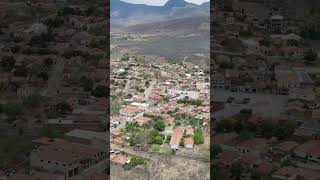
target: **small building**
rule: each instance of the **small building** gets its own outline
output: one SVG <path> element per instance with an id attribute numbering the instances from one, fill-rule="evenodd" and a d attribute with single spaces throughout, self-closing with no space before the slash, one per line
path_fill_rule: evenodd
<path id="1" fill-rule="evenodd" d="M 184 131 L 184 127 L 178 126 L 173 130 L 173 134 L 172 136 L 169 144 L 172 150 L 173 149 L 179 149 L 179 145 L 182 137 L 183 137 Z"/>
<path id="2" fill-rule="evenodd" d="M 192 149 L 194 146 L 194 141 L 192 137 L 188 137 L 190 138 L 185 138 L 184 141 L 184 146 L 187 148 Z"/>

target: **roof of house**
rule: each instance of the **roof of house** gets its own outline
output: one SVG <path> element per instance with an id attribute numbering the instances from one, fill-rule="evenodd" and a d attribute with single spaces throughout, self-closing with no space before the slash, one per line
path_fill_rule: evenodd
<path id="1" fill-rule="evenodd" d="M 75 129 L 70 131 L 64 134 L 67 136 L 74 137 L 78 138 L 91 140 L 96 138 L 101 139 L 106 139 L 106 133 L 102 132 L 91 131 L 87 130 L 77 129 Z"/>
<path id="2" fill-rule="evenodd" d="M 311 155 L 315 156 L 320 157 L 320 148 L 319 150 L 320 144 L 320 140 L 311 140 L 301 145 L 296 148 L 295 147 L 295 151 L 303 152 L 309 155 Z"/>
<path id="3" fill-rule="evenodd" d="M 184 145 L 194 145 L 194 141 L 192 137 L 188 137 L 190 138 L 184 138 Z"/>
<path id="4" fill-rule="evenodd" d="M 179 145 L 179 144 L 184 132 L 184 127 L 180 126 L 178 126 L 173 130 L 173 134 L 170 141 L 170 145 Z"/>

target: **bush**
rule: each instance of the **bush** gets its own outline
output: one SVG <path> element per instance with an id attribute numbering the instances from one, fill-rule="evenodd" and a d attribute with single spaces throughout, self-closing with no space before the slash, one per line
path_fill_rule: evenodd
<path id="1" fill-rule="evenodd" d="M 129 164 L 132 168 L 133 167 L 139 165 L 146 165 L 146 163 L 145 159 L 144 159 L 140 157 L 132 157 Z"/>
<path id="2" fill-rule="evenodd" d="M 194 137 L 193 135 L 194 141 L 195 144 L 200 144 L 204 143 L 204 139 L 202 130 L 199 128 L 197 128 L 194 132 Z"/>
<path id="3" fill-rule="evenodd" d="M 151 143 L 155 144 L 159 144 L 159 145 L 163 144 L 164 139 L 164 135 L 160 134 L 159 132 L 154 129 L 152 129 L 149 133 L 149 138 Z"/>
<path id="4" fill-rule="evenodd" d="M 93 91 L 92 94 L 96 97 L 107 97 L 109 96 L 108 92 L 108 88 L 107 87 L 102 85 L 98 85 Z"/>
<path id="5" fill-rule="evenodd" d="M 23 114 L 23 106 L 21 104 L 17 103 L 12 103 L 10 102 L 3 106 L 3 112 L 9 116 L 13 117 L 16 116 Z"/>
<path id="6" fill-rule="evenodd" d="M 0 65 L 2 68 L 3 69 L 8 72 L 12 70 L 14 67 L 16 61 L 14 57 L 10 56 L 6 56 L 2 57 L 0 64 Z"/>
<path id="7" fill-rule="evenodd" d="M 211 148 L 211 154 L 213 155 L 213 159 L 214 158 L 219 154 L 223 151 L 222 150 L 221 146 L 217 144 L 213 144 Z"/>
<path id="8" fill-rule="evenodd" d="M 155 152 L 159 152 L 160 150 L 160 145 L 158 144 L 154 144 L 151 146 L 151 150 Z"/>
<path id="9" fill-rule="evenodd" d="M 91 91 L 94 85 L 94 81 L 92 79 L 85 77 L 87 76 L 82 76 L 80 79 L 80 83 L 81 87 L 83 87 L 85 91 Z"/>

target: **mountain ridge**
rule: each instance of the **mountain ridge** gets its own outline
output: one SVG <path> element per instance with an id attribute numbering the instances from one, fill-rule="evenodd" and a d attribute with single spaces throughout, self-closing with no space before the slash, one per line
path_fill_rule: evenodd
<path id="1" fill-rule="evenodd" d="M 163 6 L 155 6 L 143 4 L 135 4 L 126 2 L 119 0 L 111 0 L 110 7 L 111 24 L 116 22 L 125 26 L 129 26 L 138 24 L 154 22 L 175 19 L 196 16 L 209 16 L 210 10 L 209 11 L 210 6 L 205 2 L 199 5 L 187 2 L 184 0 L 170 0 L 166 2 Z"/>

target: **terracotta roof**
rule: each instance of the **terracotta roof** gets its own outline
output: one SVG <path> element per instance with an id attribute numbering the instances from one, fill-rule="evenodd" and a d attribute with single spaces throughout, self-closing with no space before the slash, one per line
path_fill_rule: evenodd
<path id="1" fill-rule="evenodd" d="M 184 132 L 184 127 L 178 126 L 173 130 L 173 134 L 170 141 L 170 145 L 179 145 L 179 144 Z"/>
<path id="2" fill-rule="evenodd" d="M 294 150 L 296 151 L 303 152 L 307 154 L 308 155 L 317 156 L 315 157 L 320 157 L 320 148 L 319 150 L 320 144 L 320 140 L 312 140 L 310 141 L 309 141 L 301 145 Z"/>
<path id="3" fill-rule="evenodd" d="M 190 138 L 184 138 L 184 145 L 194 145 L 194 141 L 192 137 L 188 137 Z"/>

